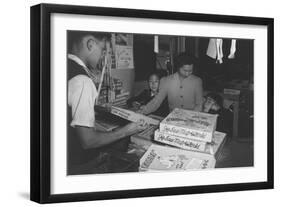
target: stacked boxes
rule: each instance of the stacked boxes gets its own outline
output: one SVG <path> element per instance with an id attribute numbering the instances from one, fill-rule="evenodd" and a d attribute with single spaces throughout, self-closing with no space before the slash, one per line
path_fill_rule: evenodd
<path id="1" fill-rule="evenodd" d="M 215 166 L 216 159 L 218 159 L 221 149 L 225 141 L 226 134 L 215 131 L 217 122 L 217 115 L 175 108 L 163 121 L 160 122 L 160 127 L 154 132 L 154 140 L 159 143 L 172 146 L 173 147 L 163 146 L 153 144 L 150 146 L 140 162 L 140 170 L 144 171 L 157 170 L 162 170 L 165 168 L 161 164 L 166 158 L 162 157 L 168 156 L 170 160 L 175 160 L 175 166 L 168 169 L 179 169 L 179 167 L 175 167 L 181 165 L 182 170 L 193 169 L 198 169 L 211 168 Z M 189 157 L 181 161 L 178 159 L 183 157 L 181 156 L 177 157 L 177 153 L 183 154 L 187 153 L 186 157 Z M 155 155 L 154 159 L 159 161 L 153 161 L 149 164 L 147 164 L 149 159 L 153 159 L 151 153 Z M 173 159 L 171 157 L 171 152 L 176 153 Z M 205 163 L 204 167 L 201 166 L 202 163 Z M 159 156 L 159 149 L 162 150 Z M 206 163 L 211 163 L 210 165 Z M 154 148 L 158 149 L 158 151 Z M 162 160 L 162 162 L 158 160 Z"/>
<path id="2" fill-rule="evenodd" d="M 125 106 L 130 95 L 128 91 L 124 91 L 123 86 L 123 84 L 121 80 L 114 78 L 112 82 L 113 86 L 111 92 L 111 101 L 113 106 L 117 106 L 121 107 Z"/>
<path id="3" fill-rule="evenodd" d="M 163 143 L 186 150 L 196 151 L 214 155 L 216 154 L 220 146 L 225 141 L 226 133 L 216 132 L 217 115 L 187 110 L 180 109 L 176 108 L 160 123 L 160 129 L 155 131 L 154 140 Z"/>
<path id="4" fill-rule="evenodd" d="M 98 104 L 100 105 L 104 105 L 102 104 L 108 103 L 108 92 L 107 87 L 103 85 L 101 88 L 100 93 L 98 99 Z"/>
<path id="5" fill-rule="evenodd" d="M 171 135 L 167 133 L 156 130 L 155 133 L 154 140 L 162 143 L 180 148 L 185 150 L 201 152 L 203 153 L 212 155 L 216 160 L 218 159 L 221 151 L 220 149 L 221 149 L 225 142 L 226 134 L 221 132 L 215 131 L 214 136 L 211 142 L 202 142 L 194 140 L 193 140 L 183 137 Z"/>
<path id="6" fill-rule="evenodd" d="M 111 85 L 109 84 L 104 83 L 109 81 L 104 81 L 99 95 L 98 102 L 99 105 L 103 105 L 106 103 L 112 103 L 113 106 L 117 106 L 121 107 L 125 106 L 130 95 L 128 91 L 124 91 L 123 86 L 123 84 L 121 80 L 114 78 L 113 78 L 111 82 Z"/>

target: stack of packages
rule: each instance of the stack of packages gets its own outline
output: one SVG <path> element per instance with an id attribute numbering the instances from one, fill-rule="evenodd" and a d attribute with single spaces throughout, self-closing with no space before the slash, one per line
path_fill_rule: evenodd
<path id="1" fill-rule="evenodd" d="M 215 164 L 225 140 L 226 135 L 227 134 L 215 131 L 217 119 L 217 115 L 210 114 L 186 110 L 180 109 L 174 109 L 160 124 L 159 129 L 155 131 L 154 140 L 158 142 L 172 146 L 173 147 L 152 144 L 140 160 L 140 170 L 144 171 L 175 170 L 203 169 L 208 168 L 213 168 Z"/>
<path id="2" fill-rule="evenodd" d="M 102 85 L 99 95 L 98 100 L 98 105 L 103 105 L 107 103 L 108 103 L 108 90 L 106 86 L 104 85 Z"/>
<path id="3" fill-rule="evenodd" d="M 113 107 L 114 106 L 118 106 L 120 107 L 125 106 L 129 97 L 129 92 L 123 90 L 123 83 L 118 79 L 114 78 L 113 81 L 113 89 L 111 93 L 111 98 Z"/>
<path id="4" fill-rule="evenodd" d="M 129 97 L 129 93 L 128 91 L 124 91 L 123 86 L 123 84 L 121 80 L 114 78 L 113 79 L 111 83 L 112 85 L 110 86 L 104 82 L 103 83 L 98 100 L 98 104 L 100 105 L 104 105 L 106 103 L 112 103 L 113 106 L 117 106 L 121 107 L 125 106 Z"/>

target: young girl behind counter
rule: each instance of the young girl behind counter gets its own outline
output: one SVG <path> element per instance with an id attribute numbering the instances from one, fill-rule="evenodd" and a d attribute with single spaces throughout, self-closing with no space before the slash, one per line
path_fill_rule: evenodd
<path id="1" fill-rule="evenodd" d="M 127 102 L 128 106 L 133 108 L 138 109 L 140 106 L 145 105 L 151 101 L 158 93 L 159 92 L 160 76 L 156 73 L 151 73 L 148 78 L 148 89 L 143 90 L 141 93 L 134 97 L 130 98 Z M 165 99 L 157 110 L 152 113 L 152 114 L 164 117 L 168 115 L 169 112 L 168 103 L 167 99 Z"/>

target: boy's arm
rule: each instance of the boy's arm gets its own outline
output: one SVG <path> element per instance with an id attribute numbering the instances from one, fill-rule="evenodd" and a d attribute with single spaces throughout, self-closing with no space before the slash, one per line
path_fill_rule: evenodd
<path id="1" fill-rule="evenodd" d="M 142 123 L 129 123 L 129 124 L 123 127 L 119 128 L 114 131 L 110 132 L 103 132 L 97 131 L 93 128 L 90 128 L 81 126 L 77 126 L 75 127 L 76 133 L 80 139 L 81 144 L 84 149 L 98 148 L 114 142 L 130 135 L 145 129 L 147 127 L 140 124 Z"/>
<path id="2" fill-rule="evenodd" d="M 86 149 L 93 148 L 97 148 L 108 144 L 118 140 L 122 138 L 132 134 L 140 130 L 145 129 L 138 123 L 131 123 L 115 131 L 111 132 L 100 132 L 95 130 L 95 113 L 94 106 L 96 95 L 96 91 L 91 80 L 89 78 L 80 76 L 80 78 L 73 79 L 69 81 L 68 99 L 68 103 L 71 108 L 72 116 L 71 127 L 74 127 L 82 146 Z"/>

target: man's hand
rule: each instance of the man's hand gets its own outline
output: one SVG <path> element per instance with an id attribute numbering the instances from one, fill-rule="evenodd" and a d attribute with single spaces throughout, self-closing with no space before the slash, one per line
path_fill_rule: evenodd
<path id="1" fill-rule="evenodd" d="M 123 129 L 125 133 L 125 136 L 128 136 L 144 130 L 148 127 L 148 124 L 143 122 L 144 121 L 138 121 L 140 122 L 135 122 L 137 123 L 133 122 L 126 125 L 127 126 L 122 127 L 122 131 Z"/>
<path id="2" fill-rule="evenodd" d="M 106 111 L 111 111 L 111 107 L 114 105 L 111 103 L 107 103 L 103 106 L 108 110 Z"/>
<path id="3" fill-rule="evenodd" d="M 129 109 L 135 112 L 139 110 L 139 107 L 142 105 L 138 102 L 134 101 L 132 104 L 132 107 Z"/>
<path id="4" fill-rule="evenodd" d="M 141 105 L 139 102 L 135 101 L 132 103 L 132 106 L 135 108 L 139 108 Z"/>
<path id="5" fill-rule="evenodd" d="M 145 106 L 143 106 L 145 105 L 141 106 L 140 105 L 139 110 L 136 111 L 137 113 L 144 114 L 144 110 Z"/>

